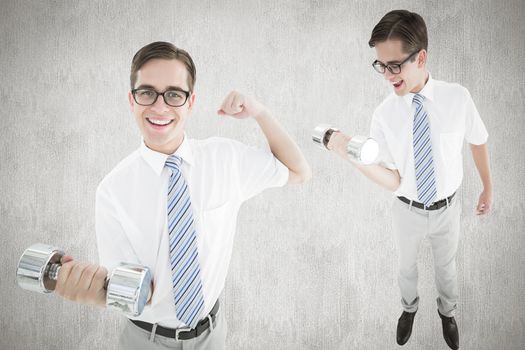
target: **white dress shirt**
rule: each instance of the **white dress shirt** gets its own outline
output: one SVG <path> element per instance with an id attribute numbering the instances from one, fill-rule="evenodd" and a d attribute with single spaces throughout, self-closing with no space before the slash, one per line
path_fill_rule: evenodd
<path id="1" fill-rule="evenodd" d="M 169 173 L 164 165 L 168 155 L 153 151 L 142 143 L 139 149 L 121 161 L 101 182 L 96 192 L 96 232 L 100 263 L 110 271 L 121 262 L 137 263 L 149 267 L 152 273 L 154 289 L 150 304 L 146 306 L 142 314 L 135 319 L 175 328 L 183 325 L 176 317 L 173 297 L 172 276 L 169 261 L 169 239 L 167 229 L 167 194 Z M 215 137 L 203 140 L 185 139 L 175 153 L 182 158 L 182 171 L 188 184 L 197 234 L 205 308 L 205 312 L 209 312 L 223 290 L 231 256 L 238 211 L 242 202 L 268 188 L 282 186 L 287 183 L 289 173 L 287 168 L 268 151 L 248 146 L 233 140 Z"/>
<path id="2" fill-rule="evenodd" d="M 429 73 L 429 78 L 423 89 L 418 93 L 425 97 L 423 104 L 428 114 L 431 134 L 432 150 L 437 193 L 436 200 L 440 200 L 449 196 L 459 188 L 463 177 L 462 158 L 463 139 L 471 144 L 478 145 L 486 143 L 488 134 L 468 90 L 458 84 L 434 80 Z M 410 93 L 401 97 L 392 93 L 378 106 L 373 115 L 371 126 L 370 136 L 378 142 L 380 150 L 379 163 L 388 168 L 398 170 L 401 177 L 401 184 L 395 192 L 395 196 L 402 196 L 417 201 L 417 192 L 413 151 L 413 121 L 415 109 L 412 103 L 414 94 Z"/>

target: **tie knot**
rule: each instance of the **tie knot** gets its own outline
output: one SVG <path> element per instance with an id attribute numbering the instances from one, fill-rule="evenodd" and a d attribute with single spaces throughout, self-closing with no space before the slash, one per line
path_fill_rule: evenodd
<path id="1" fill-rule="evenodd" d="M 413 98 L 413 103 L 417 105 L 416 106 L 422 105 L 423 102 L 425 98 L 423 95 L 419 94 L 415 94 Z"/>
<path id="2" fill-rule="evenodd" d="M 165 166 L 169 169 L 173 171 L 180 170 L 180 165 L 181 167 L 182 160 L 180 156 L 172 155 L 170 155 L 167 159 L 165 163 Z"/>

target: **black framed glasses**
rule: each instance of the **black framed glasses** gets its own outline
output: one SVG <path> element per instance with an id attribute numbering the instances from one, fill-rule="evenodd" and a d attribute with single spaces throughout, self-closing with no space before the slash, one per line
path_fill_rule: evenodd
<path id="1" fill-rule="evenodd" d="M 167 90 L 161 93 L 153 89 L 149 88 L 139 88 L 131 90 L 134 99 L 137 104 L 144 106 L 149 106 L 154 104 L 157 100 L 160 94 L 163 98 L 165 103 L 170 106 L 174 107 L 178 107 L 183 106 L 186 102 L 191 92 L 180 89 L 173 89 Z"/>
<path id="2" fill-rule="evenodd" d="M 385 64 L 377 60 L 375 60 L 372 64 L 373 68 L 380 74 L 384 74 L 386 69 L 387 69 L 393 74 L 399 74 L 401 71 L 401 66 L 411 59 L 417 52 L 418 54 L 420 50 L 417 50 L 408 56 L 406 59 L 399 63 L 393 64 Z"/>

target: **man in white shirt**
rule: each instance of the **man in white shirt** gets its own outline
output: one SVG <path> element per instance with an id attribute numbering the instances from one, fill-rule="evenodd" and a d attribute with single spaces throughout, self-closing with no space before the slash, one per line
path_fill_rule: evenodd
<path id="1" fill-rule="evenodd" d="M 427 236 L 432 246 L 436 283 L 438 294 L 437 302 L 439 315 L 442 321 L 443 335 L 450 348 L 455 349 L 459 348 L 459 335 L 454 316 L 458 298 L 457 275 L 455 260 L 459 236 L 460 220 L 460 206 L 458 196 L 456 192 L 462 181 L 462 156 L 463 138 L 468 142 L 484 188 L 479 198 L 477 209 L 477 214 L 486 214 L 490 211 L 493 195 L 487 146 L 487 132 L 467 89 L 459 85 L 434 80 L 426 69 L 427 49 L 427 32 L 424 20 L 417 14 L 404 10 L 395 10 L 385 15 L 373 29 L 369 45 L 376 48 L 377 59 L 372 65 L 393 87 L 394 93 L 390 95 L 378 106 L 373 115 L 370 134 L 380 145 L 379 164 L 365 166 L 354 163 L 364 175 L 395 194 L 393 205 L 393 226 L 399 253 L 399 283 L 402 299 L 403 312 L 397 325 L 397 343 L 403 346 L 410 337 L 415 314 L 418 308 L 417 279 L 417 254 L 422 239 Z M 332 135 L 328 147 L 347 160 L 346 147 L 350 137 L 339 132 Z"/>
<path id="2" fill-rule="evenodd" d="M 231 256 L 238 210 L 243 202 L 267 188 L 305 182 L 312 175 L 309 166 L 296 144 L 266 108 L 254 99 L 235 91 L 229 93 L 218 111 L 219 115 L 241 119 L 251 117 L 258 123 L 269 144 L 271 152 L 248 146 L 234 140 L 216 137 L 203 140 L 189 139 L 184 132 L 185 121 L 189 117 L 196 99 L 194 88 L 196 71 L 193 61 L 187 52 L 167 42 L 154 42 L 140 49 L 133 58 L 131 70 L 131 88 L 128 99 L 143 138 L 140 148 L 120 162 L 100 183 L 96 196 L 96 232 L 101 265 L 76 262 L 70 257 L 64 258 L 55 292 L 70 300 L 103 306 L 105 302 L 104 277 L 120 262 L 136 263 L 149 267 L 153 277 L 151 295 L 143 313 L 129 322 L 120 338 L 119 347 L 123 349 L 154 349 L 165 348 L 224 349 L 226 329 L 224 315 L 220 310 L 218 299 L 223 289 Z"/>

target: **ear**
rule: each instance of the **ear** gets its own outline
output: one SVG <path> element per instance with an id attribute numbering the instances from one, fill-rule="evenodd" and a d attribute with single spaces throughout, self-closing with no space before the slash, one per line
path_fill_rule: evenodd
<path id="1" fill-rule="evenodd" d="M 191 111 L 195 102 L 196 94 L 192 92 L 189 98 L 188 99 L 188 111 Z"/>
<path id="2" fill-rule="evenodd" d="M 131 91 L 128 91 L 128 101 L 130 105 L 130 108 L 133 113 L 134 110 L 134 106 L 135 102 L 132 94 Z"/>
<path id="3" fill-rule="evenodd" d="M 423 49 L 419 52 L 417 60 L 418 62 L 418 68 L 424 68 L 426 64 L 427 57 L 427 53 L 425 49 Z"/>

